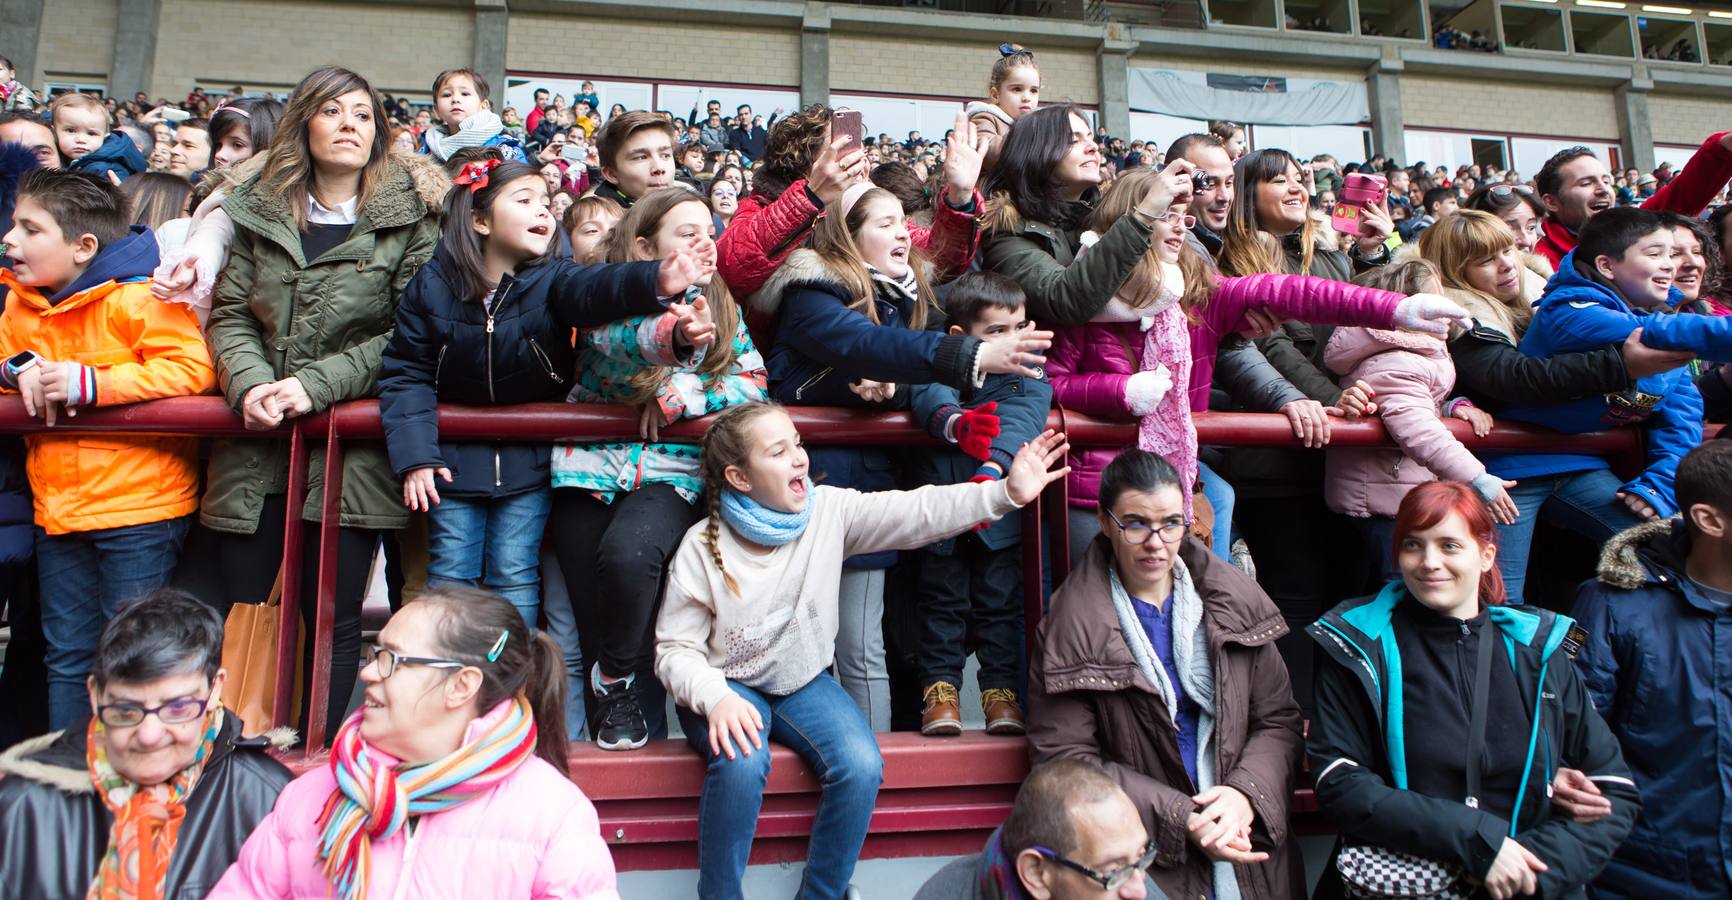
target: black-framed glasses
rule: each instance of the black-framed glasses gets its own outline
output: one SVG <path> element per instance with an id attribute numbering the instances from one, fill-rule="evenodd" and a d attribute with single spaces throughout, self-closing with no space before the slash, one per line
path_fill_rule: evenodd
<path id="1" fill-rule="evenodd" d="M 458 660 L 447 658 L 406 656 L 385 648 L 374 645 L 367 649 L 363 666 L 378 664 L 381 679 L 389 679 L 400 665 L 417 666 L 454 670 L 465 668 L 468 664 Z"/>
<path id="2" fill-rule="evenodd" d="M 204 715 L 210 699 L 208 695 L 203 698 L 181 698 L 153 707 L 147 707 L 139 704 L 124 702 L 102 705 L 97 708 L 97 715 L 106 726 L 117 728 L 135 727 L 143 723 L 146 717 L 154 715 L 165 725 L 180 724 L 196 720 Z"/>
<path id="3" fill-rule="evenodd" d="M 1106 872 L 1102 872 L 1072 860 L 1045 846 L 1034 846 L 1030 848 L 1062 866 L 1069 868 L 1087 877 L 1109 892 L 1126 885 L 1133 877 L 1139 876 L 1152 865 L 1156 854 L 1155 842 L 1150 841 L 1135 862 Z"/>
<path id="4" fill-rule="evenodd" d="M 1119 521 L 1111 511 L 1107 509 L 1106 514 L 1113 524 L 1119 528 L 1127 543 L 1137 547 L 1147 543 L 1151 536 L 1158 534 L 1163 543 L 1171 545 L 1179 542 L 1184 534 L 1193 524 L 1187 521 L 1171 521 L 1157 526 L 1144 523 L 1134 523 L 1127 525 Z"/>

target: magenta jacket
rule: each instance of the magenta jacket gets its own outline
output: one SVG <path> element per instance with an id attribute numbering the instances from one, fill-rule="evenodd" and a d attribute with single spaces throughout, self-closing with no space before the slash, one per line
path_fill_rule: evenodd
<path id="1" fill-rule="evenodd" d="M 1217 348 L 1222 337 L 1248 327 L 1246 311 L 1265 306 L 1284 318 L 1315 323 L 1390 328 L 1404 295 L 1316 277 L 1279 274 L 1263 274 L 1219 279 L 1215 293 L 1199 312 L 1201 321 L 1190 325 L 1191 374 L 1187 388 L 1190 411 L 1206 412 Z M 1091 322 L 1083 325 L 1058 326 L 1046 363 L 1057 405 L 1083 414 L 1122 419 L 1131 417 L 1125 396 L 1126 381 L 1142 368 L 1144 336 L 1137 322 Z M 1111 449 L 1089 449 L 1073 453 L 1068 484 L 1071 505 L 1090 509 L 1097 508 L 1100 474 L 1118 451 Z"/>

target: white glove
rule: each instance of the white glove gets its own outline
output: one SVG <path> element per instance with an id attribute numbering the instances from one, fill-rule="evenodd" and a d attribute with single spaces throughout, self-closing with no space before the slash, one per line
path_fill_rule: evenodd
<path id="1" fill-rule="evenodd" d="M 1138 372 L 1128 379 L 1125 390 L 1125 402 L 1132 415 L 1141 416 L 1152 414 L 1157 408 L 1162 400 L 1175 387 L 1171 372 L 1162 364 L 1153 370 Z"/>
<path id="2" fill-rule="evenodd" d="M 1502 496 L 1505 490 L 1503 479 L 1488 472 L 1472 478 L 1468 483 L 1481 497 L 1488 505 Z"/>
<path id="3" fill-rule="evenodd" d="M 1440 337 L 1447 337 L 1452 326 L 1465 330 L 1471 327 L 1471 318 L 1466 310 L 1447 298 L 1436 294 L 1416 294 L 1403 300 L 1398 304 L 1393 319 L 1393 328 L 1434 335 Z"/>

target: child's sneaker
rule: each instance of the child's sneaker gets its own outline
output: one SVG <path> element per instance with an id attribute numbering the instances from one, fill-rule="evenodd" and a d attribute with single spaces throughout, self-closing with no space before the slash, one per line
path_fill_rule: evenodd
<path id="1" fill-rule="evenodd" d="M 927 736 L 958 736 L 962 732 L 958 688 L 949 682 L 938 681 L 927 687 L 923 694 L 924 708 L 921 732 Z"/>
<path id="2" fill-rule="evenodd" d="M 1021 707 L 1013 690 L 1000 688 L 982 690 L 981 702 L 986 722 L 986 733 L 994 735 L 1025 735 L 1026 728 Z"/>
<path id="3" fill-rule="evenodd" d="M 598 664 L 592 672 L 591 685 L 598 702 L 600 723 L 595 734 L 597 745 L 603 750 L 636 750 L 646 745 L 649 736 L 647 724 L 639 698 L 640 691 L 635 679 L 635 673 L 627 678 L 603 685 Z"/>

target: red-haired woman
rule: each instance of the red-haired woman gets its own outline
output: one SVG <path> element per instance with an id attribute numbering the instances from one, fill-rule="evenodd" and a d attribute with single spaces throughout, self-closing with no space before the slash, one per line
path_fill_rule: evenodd
<path id="1" fill-rule="evenodd" d="M 1393 547 L 1402 577 L 1374 596 L 1345 601 L 1307 630 L 1327 651 L 1318 671 L 1308 746 L 1319 806 L 1342 830 L 1341 846 L 1316 896 L 1336 896 L 1345 883 L 1369 887 L 1390 876 L 1407 885 L 1419 881 L 1411 868 L 1391 867 L 1395 852 L 1410 855 L 1404 866 L 1430 866 L 1445 880 L 1453 877 L 1475 897 L 1577 897 L 1630 830 L 1640 802 L 1617 743 L 1593 707 L 1568 657 L 1580 643 L 1569 618 L 1532 606 L 1503 606 L 1504 588 L 1496 565 L 1495 524 L 1487 505 L 1468 484 L 1440 481 L 1417 486 L 1406 495 L 1397 512 Z M 1607 802 L 1593 821 L 1571 819 L 1549 802 L 1553 781 L 1579 787 L 1583 777 Z"/>

